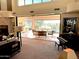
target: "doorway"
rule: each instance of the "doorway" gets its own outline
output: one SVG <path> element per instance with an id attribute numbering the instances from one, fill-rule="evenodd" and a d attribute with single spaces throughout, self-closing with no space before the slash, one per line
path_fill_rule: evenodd
<path id="1" fill-rule="evenodd" d="M 22 30 L 21 35 L 23 37 L 27 37 L 28 33 L 27 32 L 32 29 L 32 21 L 30 17 L 18 17 L 18 26 L 22 26 Z"/>

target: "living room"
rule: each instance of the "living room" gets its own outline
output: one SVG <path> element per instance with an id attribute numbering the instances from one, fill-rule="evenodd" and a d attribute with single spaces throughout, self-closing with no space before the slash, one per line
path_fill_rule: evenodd
<path id="1" fill-rule="evenodd" d="M 26 0 L 0 0 L 0 10 L 1 8 L 0 17 L 0 29 L 1 27 L 0 31 L 1 35 L 9 35 L 6 37 L 10 39 L 17 37 L 18 41 L 12 40 L 14 41 L 11 41 L 7 40 L 7 42 L 3 41 L 8 45 L 5 46 L 8 46 L 4 48 L 4 46 L 2 46 L 1 51 L 0 51 L 2 55 L 0 57 L 7 57 L 6 54 L 10 55 L 10 54 L 14 52 L 12 51 L 20 50 L 18 54 L 13 54 L 15 55 L 10 58 L 12 59 L 58 59 L 60 54 L 64 51 L 64 49 L 68 47 L 69 48 L 74 49 L 72 50 L 76 51 L 74 50 L 79 51 L 78 45 L 79 39 L 78 41 L 79 29 L 78 31 L 79 27 L 79 22 L 78 24 L 79 20 L 78 21 L 79 17 L 79 10 L 78 5 L 79 7 L 79 1 L 77 0 L 55 0 L 57 1 L 53 0 L 40 0 L 38 1 L 34 0 L 30 0 L 27 2 L 31 1 L 31 4 L 26 2 Z M 64 46 L 61 46 L 61 48 L 59 44 L 59 51 L 57 46 L 55 46 L 55 42 L 49 40 L 42 40 L 43 39 L 38 40 L 43 34 L 45 37 L 45 39 L 46 39 L 46 31 L 48 30 L 52 31 L 54 30 L 56 32 L 55 30 L 57 30 L 58 34 L 57 38 L 58 37 L 61 37 L 69 41 L 67 44 L 67 47 L 65 47 L 62 51 L 62 47 Z M 25 35 L 22 33 L 28 31 L 29 29 L 33 30 L 38 33 L 39 33 L 39 37 L 35 39 L 35 38 L 29 38 Z M 57 22 L 59 27 L 57 27 L 57 25 L 55 25 L 52 24 Z M 77 56 L 78 58 L 79 56 L 79 52 L 76 52 Z M 24 24 L 26 29 L 21 28 L 24 26 Z M 26 19 L 32 20 L 30 21 L 26 21 Z M 9 50 L 8 49 L 7 47 L 9 47 L 11 49 Z M 55 22 L 54 21 L 55 20 L 61 20 L 59 21 L 55 21 Z M 4 40 L 6 40 L 5 37 L 6 36 L 4 36 Z M 31 37 L 31 35 L 30 34 L 26 34 L 29 35 Z M 53 20 L 53 21 L 48 21 L 49 20 Z M 14 34 L 15 35 L 10 35 L 10 34 Z M 2 43 L 0 43 L 0 45 L 2 45 Z M 49 22 L 50 26 L 48 25 Z M 55 29 L 56 27 L 58 28 L 56 29 Z M 51 34 L 51 32 L 48 33 Z M 29 22 L 28 24 L 26 23 Z M 40 24 L 41 26 L 38 25 Z M 7 51 L 10 51 L 11 52 L 9 52 Z M 51 25 L 52 25 L 53 25 L 52 27 Z M 21 36 L 22 34 L 22 38 Z M 19 1 L 21 2 L 18 2 Z M 26 26 L 27 25 L 29 26 Z M 39 31 L 36 31 L 37 30 Z M 23 37 L 24 36 L 26 37 Z M 34 40 L 31 40 L 32 39 Z M 77 40 L 74 40 L 75 39 Z M 16 48 L 17 47 L 19 48 Z M 4 51 L 6 52 L 3 52 Z"/>

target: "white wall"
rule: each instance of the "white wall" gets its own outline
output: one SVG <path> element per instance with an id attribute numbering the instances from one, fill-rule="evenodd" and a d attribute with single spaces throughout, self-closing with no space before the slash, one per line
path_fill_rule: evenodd
<path id="1" fill-rule="evenodd" d="M 70 12 L 71 10 L 71 12 L 78 11 L 79 11 L 79 1 L 72 3 L 67 6 L 67 12 Z"/>

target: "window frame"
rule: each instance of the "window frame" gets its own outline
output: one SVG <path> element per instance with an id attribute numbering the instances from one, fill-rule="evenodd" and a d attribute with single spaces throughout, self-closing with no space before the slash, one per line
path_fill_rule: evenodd
<path id="1" fill-rule="evenodd" d="M 34 0 L 32 0 L 32 4 L 28 4 L 24 3 L 27 1 L 25 0 L 24 0 L 23 4 L 25 5 L 20 5 L 19 2 L 19 0 L 18 1 L 18 6 L 30 5 L 35 4 L 43 3 L 47 3 L 48 2 L 43 2 L 43 0 L 40 0 L 42 1 L 38 3 L 34 3 Z M 52 0 L 48 1 L 49 2 Z"/>

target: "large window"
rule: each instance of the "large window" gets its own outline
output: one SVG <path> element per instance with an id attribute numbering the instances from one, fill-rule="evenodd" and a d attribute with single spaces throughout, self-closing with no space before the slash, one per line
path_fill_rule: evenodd
<path id="1" fill-rule="evenodd" d="M 28 30 L 32 28 L 32 21 L 30 17 L 18 17 L 18 26 L 22 26 L 23 28 L 22 33 L 24 33 L 28 31 Z"/>
<path id="2" fill-rule="evenodd" d="M 32 4 L 32 0 L 25 0 L 25 5 L 27 5 Z"/>
<path id="3" fill-rule="evenodd" d="M 52 0 L 50 0 L 43 0 L 43 2 L 48 2 Z"/>
<path id="4" fill-rule="evenodd" d="M 33 0 L 33 3 L 41 3 L 42 0 Z"/>
<path id="5" fill-rule="evenodd" d="M 39 3 L 50 2 L 52 0 L 18 0 L 18 6 L 29 5 Z"/>
<path id="6" fill-rule="evenodd" d="M 60 24 L 60 20 L 36 20 L 35 25 L 36 30 L 44 30 L 49 31 L 53 31 L 57 33 L 59 33 Z"/>

